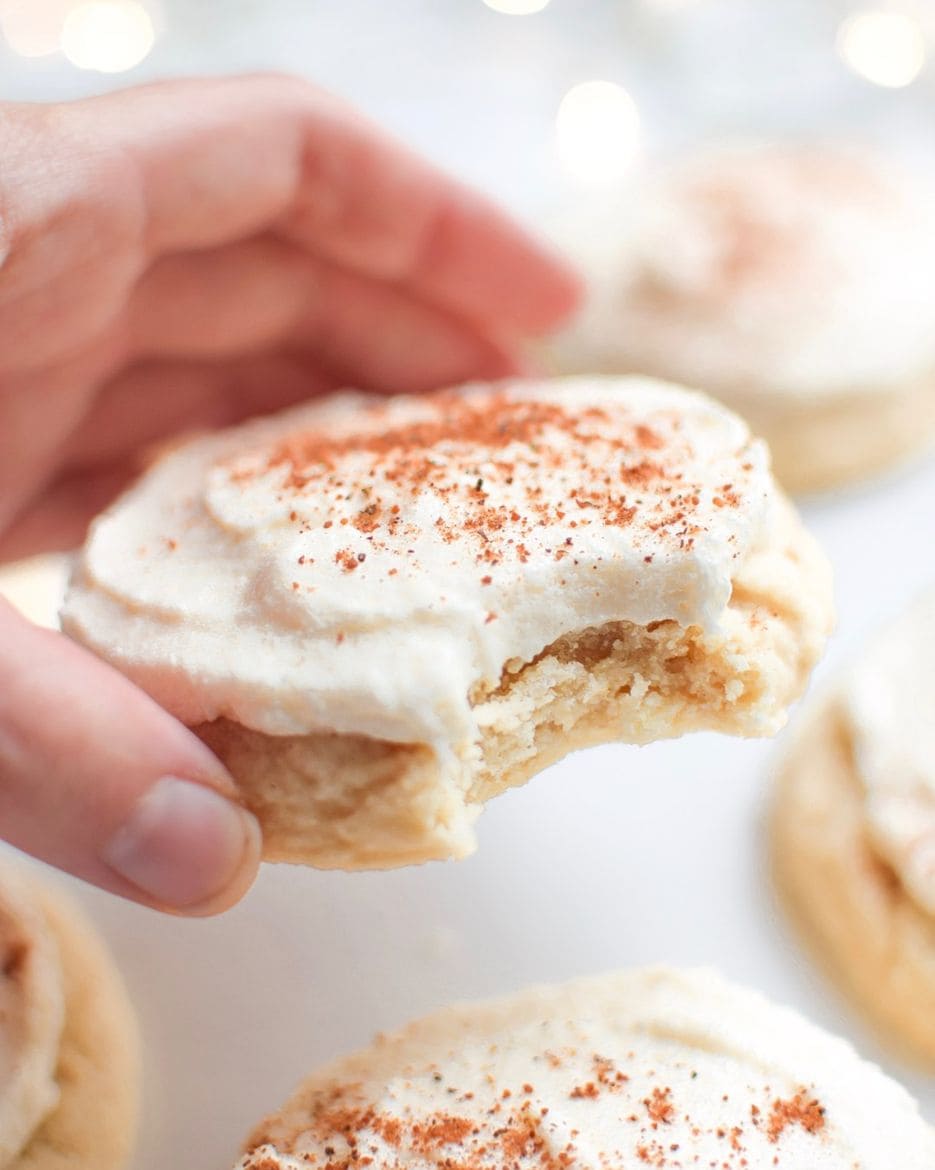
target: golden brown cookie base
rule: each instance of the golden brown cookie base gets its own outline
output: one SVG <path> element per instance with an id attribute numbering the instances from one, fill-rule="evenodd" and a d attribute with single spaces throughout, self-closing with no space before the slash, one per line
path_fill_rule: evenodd
<path id="1" fill-rule="evenodd" d="M 38 898 L 60 949 L 65 991 L 65 1020 L 56 1075 L 62 1096 L 54 1112 L 45 1120 L 10 1170 L 120 1170 L 127 1165 L 135 1135 L 139 1106 L 141 1072 L 137 1024 L 127 993 L 112 959 L 92 927 L 73 903 L 57 890 L 45 888 Z"/>
<path id="2" fill-rule="evenodd" d="M 826 564 L 790 508 L 782 501 L 781 522 L 770 546 L 750 554 L 738 572 L 731 603 L 716 635 L 668 621 L 639 626 L 622 621 L 561 638 L 530 663 L 509 663 L 496 688 L 471 695 L 481 739 L 445 768 L 425 745 L 399 745 L 358 736 L 325 733 L 275 738 L 223 718 L 193 729 L 226 763 L 263 826 L 266 858 L 328 867 L 382 868 L 465 855 L 475 847 L 472 825 L 483 802 L 530 777 L 574 750 L 611 740 L 642 743 L 704 729 L 749 736 L 773 734 L 784 721 L 786 707 L 800 694 L 829 630 L 831 606 Z"/>
<path id="3" fill-rule="evenodd" d="M 935 922 L 907 895 L 897 876 L 876 854 L 865 832 L 862 791 L 854 767 L 848 730 L 832 699 L 827 701 L 800 732 L 782 766 L 772 817 L 773 870 L 780 895 L 817 956 L 841 986 L 889 1041 L 914 1059 L 935 1066 Z"/>

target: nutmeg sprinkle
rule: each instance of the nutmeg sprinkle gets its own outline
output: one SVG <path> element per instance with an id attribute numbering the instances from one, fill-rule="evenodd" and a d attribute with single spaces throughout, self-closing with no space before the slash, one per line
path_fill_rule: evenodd
<path id="1" fill-rule="evenodd" d="M 686 474 L 693 454 L 679 411 L 656 409 L 651 423 L 629 410 L 625 400 L 613 408 L 583 401 L 578 409 L 563 401 L 517 396 L 506 388 L 480 393 L 449 392 L 410 402 L 417 417 L 403 423 L 396 418 L 393 403 L 373 402 L 361 407 L 359 427 L 335 433 L 322 427 L 287 436 L 268 450 L 232 460 L 226 465 L 232 482 L 243 488 L 260 479 L 289 507 L 287 518 L 303 532 L 348 525 L 368 539 L 374 552 L 399 557 L 401 545 L 422 535 L 422 521 L 414 518 L 413 509 L 432 500 L 437 510 L 432 526 L 437 540 L 450 546 L 469 544 L 476 564 L 489 569 L 507 563 L 526 565 L 532 557 L 560 561 L 590 542 L 588 530 L 633 529 L 634 544 L 650 539 L 674 552 L 690 552 L 704 527 L 698 512 L 707 493 L 703 482 Z M 744 502 L 743 489 L 727 483 L 712 501 L 716 508 L 741 508 Z M 365 557 L 355 548 L 341 547 L 334 560 L 349 575 Z M 298 501 L 314 502 L 320 514 L 313 522 Z M 544 546 L 538 535 L 558 529 L 560 538 Z M 482 573 L 481 584 L 490 584 L 491 573 Z"/>
<path id="2" fill-rule="evenodd" d="M 457 1061 L 444 1075 L 433 1066 L 421 1071 L 410 1070 L 387 1084 L 382 1099 L 369 1099 L 362 1085 L 356 1082 L 323 1089 L 303 1107 L 301 1133 L 260 1132 L 242 1170 L 277 1170 L 312 1167 L 316 1170 L 353 1170 L 371 1165 L 382 1170 L 429 1166 L 452 1170 L 621 1170 L 642 1165 L 662 1170 L 747 1170 L 767 1164 L 780 1166 L 784 1135 L 794 1126 L 818 1144 L 826 1125 L 826 1111 L 820 1100 L 804 1087 L 785 1099 L 771 1095 L 769 1085 L 748 1086 L 741 1095 L 713 1090 L 709 1099 L 687 1088 L 698 1080 L 698 1070 L 678 1057 L 668 1061 L 667 1075 L 682 1085 L 681 1094 L 634 1050 L 613 1058 L 573 1046 L 533 1053 L 525 1066 L 539 1070 L 538 1077 L 504 1085 L 495 1070 L 500 1045 L 489 1046 L 482 1071 L 463 1084 Z M 613 1135 L 609 1147 L 593 1145 L 597 1134 Z M 583 1069 L 593 1075 L 583 1081 L 575 1076 Z"/>
<path id="3" fill-rule="evenodd" d="M 238 1170 L 446 1170 L 819 1170 L 931 1170 L 935 1163 L 935 1135 L 905 1091 L 847 1046 L 795 1014 L 708 972 L 650 968 L 535 988 L 501 1000 L 443 1010 L 319 1071 L 250 1138 Z"/>
<path id="4" fill-rule="evenodd" d="M 797 1125 L 810 1134 L 820 1133 L 825 1125 L 825 1110 L 819 1101 L 809 1096 L 805 1089 L 801 1089 L 789 1100 L 776 1099 L 773 1103 L 767 1125 L 767 1136 L 771 1142 L 777 1142 L 789 1126 Z"/>

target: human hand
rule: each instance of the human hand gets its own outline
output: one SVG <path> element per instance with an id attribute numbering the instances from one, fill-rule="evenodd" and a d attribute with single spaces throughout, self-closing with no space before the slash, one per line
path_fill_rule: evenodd
<path id="1" fill-rule="evenodd" d="M 90 518 L 134 475 L 151 445 L 181 431 L 223 425 L 344 385 L 383 390 L 413 390 L 515 372 L 518 341 L 559 321 L 577 300 L 576 280 L 480 197 L 453 183 L 386 138 L 338 100 L 292 78 L 262 77 L 166 83 L 68 105 L 0 107 L 0 530 L 0 560 L 77 544 Z M 238 803 L 232 779 L 201 742 L 120 675 L 59 635 L 35 629 L 0 601 L 0 834 L 19 847 L 94 883 L 149 905 L 190 914 L 211 914 L 236 902 L 256 875 L 260 844 L 257 823 Z"/>

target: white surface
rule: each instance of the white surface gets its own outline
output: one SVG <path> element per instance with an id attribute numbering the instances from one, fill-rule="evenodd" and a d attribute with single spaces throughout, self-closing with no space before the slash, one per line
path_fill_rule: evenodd
<path id="1" fill-rule="evenodd" d="M 708 963 L 798 1008 L 877 1055 L 874 1043 L 809 962 L 776 914 L 764 868 L 763 818 L 770 761 L 781 746 L 703 736 L 641 749 L 610 747 L 574 757 L 492 805 L 480 823 L 480 852 L 468 862 L 371 875 L 328 874 L 269 866 L 242 907 L 218 921 L 189 922 L 163 918 L 92 891 L 79 891 L 113 945 L 142 1016 L 146 1050 L 146 1113 L 134 1170 L 229 1170 L 240 1138 L 316 1063 L 367 1041 L 374 1032 L 454 999 L 507 992 L 524 984 L 645 962 Z M 932 135 L 925 90 L 877 91 L 847 73 L 834 54 L 834 29 L 847 4 L 804 0 L 717 0 L 689 6 L 556 0 L 538 17 L 503 17 L 476 1 L 396 0 L 391 6 L 356 0 L 327 5 L 301 0 L 209 3 L 165 2 L 167 32 L 141 68 L 112 81 L 75 71 L 59 58 L 26 63 L 0 47 L 0 98 L 66 97 L 163 73 L 264 66 L 299 69 L 348 94 L 414 143 L 529 214 L 548 204 L 559 189 L 552 129 L 560 97 L 574 83 L 600 76 L 625 84 L 640 105 L 648 143 L 672 147 L 705 133 L 853 125 L 869 134 L 915 145 L 921 119 Z M 806 511 L 836 565 L 840 623 L 824 675 L 881 619 L 935 577 L 935 462 Z M 935 1084 L 886 1062 L 920 1094 L 935 1121 Z"/>
<path id="2" fill-rule="evenodd" d="M 783 745 L 704 736 L 639 749 L 613 746 L 578 754 L 492 804 L 479 824 L 480 851 L 468 861 L 379 874 L 318 873 L 293 867 L 268 867 L 242 906 L 219 920 L 190 922 L 165 918 L 82 887 L 78 891 L 114 947 L 142 1017 L 146 1055 L 146 1113 L 134 1170 L 230 1170 L 239 1139 L 315 1064 L 366 1042 L 376 1032 L 455 999 L 499 994 L 524 985 L 641 963 L 711 964 L 846 1035 L 874 1060 L 882 1056 L 876 1044 L 803 953 L 776 910 L 765 870 L 764 814 L 771 761 Z M 818 675 L 827 677 L 880 621 L 935 577 L 935 458 L 898 476 L 805 507 L 809 523 L 832 557 L 836 572 L 840 627 Z M 935 1122 L 935 1083 L 882 1057 L 884 1064 L 915 1091 Z M 34 592 L 21 574 L 19 594 Z"/>

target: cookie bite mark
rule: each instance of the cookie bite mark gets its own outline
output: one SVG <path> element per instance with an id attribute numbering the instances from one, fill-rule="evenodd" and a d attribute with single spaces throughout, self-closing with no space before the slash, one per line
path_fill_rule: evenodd
<path id="1" fill-rule="evenodd" d="M 643 379 L 571 379 L 468 386 L 436 394 L 379 398 L 345 393 L 178 449 L 96 524 L 62 616 L 68 631 L 113 662 L 203 738 L 227 765 L 263 826 L 266 858 L 353 867 L 389 866 L 469 853 L 481 803 L 576 748 L 613 739 L 639 743 L 702 729 L 749 735 L 770 734 L 780 726 L 822 644 L 831 614 L 825 565 L 771 478 L 767 453 L 741 420 L 701 395 Z M 180 545 L 172 558 L 125 554 L 171 523 Z"/>

